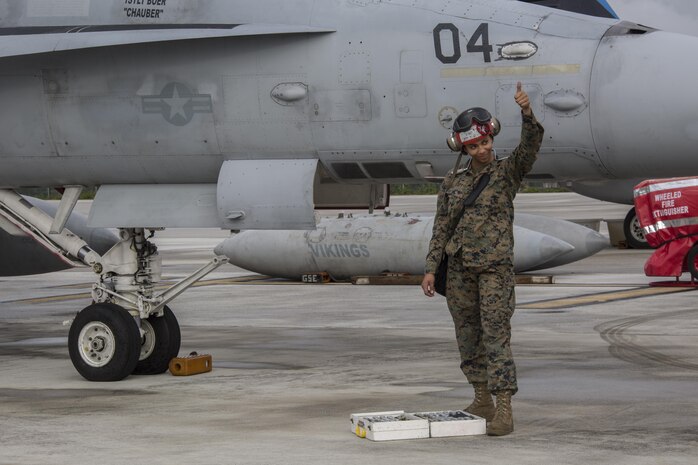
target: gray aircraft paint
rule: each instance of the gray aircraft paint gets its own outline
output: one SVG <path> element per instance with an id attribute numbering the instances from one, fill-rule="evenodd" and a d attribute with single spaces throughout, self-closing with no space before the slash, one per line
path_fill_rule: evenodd
<path id="1" fill-rule="evenodd" d="M 422 274 L 433 224 L 433 216 L 396 216 L 374 215 L 345 218 L 322 218 L 315 231 L 245 231 L 235 234 L 216 247 L 216 253 L 226 255 L 232 264 L 251 271 L 271 276 L 300 280 L 302 275 L 307 273 L 328 272 L 334 279 L 348 279 L 353 276 L 379 274 L 386 271 L 415 274 Z M 609 246 L 608 239 L 590 229 L 567 221 L 527 214 L 518 214 L 514 225 L 514 268 L 519 272 L 558 266 L 585 258 Z M 523 223 L 532 228 L 521 227 Z"/>
<path id="2" fill-rule="evenodd" d="M 537 232 L 548 235 L 566 242 L 573 246 L 573 250 L 569 251 L 542 263 L 529 265 L 526 270 L 531 271 L 554 268 L 586 258 L 606 248 L 610 245 L 609 239 L 596 231 L 576 223 L 543 216 L 516 212 L 514 221 L 517 226 L 523 229 Z"/>
<path id="3" fill-rule="evenodd" d="M 218 225 L 233 229 L 311 227 L 312 206 L 323 201 L 306 186 L 309 177 L 351 184 L 422 183 L 425 178 L 443 176 L 455 160 L 444 144 L 453 115 L 471 105 L 492 109 L 504 126 L 495 144 L 501 156 L 509 154 L 519 139 L 520 115 L 512 98 L 517 80 L 522 82 L 547 136 L 531 178 L 567 180 L 573 188 L 599 198 L 628 201 L 631 193 L 616 191 L 617 181 L 698 173 L 698 160 L 691 155 L 698 122 L 693 93 L 675 91 L 692 86 L 698 66 L 693 54 L 698 38 L 656 31 L 631 24 L 504 0 L 432 1 L 367 0 L 289 1 L 170 0 L 148 5 L 119 0 L 106 1 L 38 2 L 27 0 L 0 5 L 0 58 L 6 71 L 0 74 L 0 181 L 1 187 L 80 185 L 217 184 Z M 98 203 L 116 227 L 142 218 L 106 202 Z M 239 186 L 230 176 L 243 166 L 260 181 Z M 168 217 L 150 227 L 179 225 L 177 205 L 171 204 Z M 315 160 L 292 174 L 285 171 L 284 160 Z M 304 218 L 296 223 L 280 214 L 285 207 Z M 647 107 L 661 117 L 661 125 L 646 116 Z M 140 202 L 145 212 L 155 210 L 145 195 Z M 672 155 L 670 159 L 656 156 L 657 147 Z"/>

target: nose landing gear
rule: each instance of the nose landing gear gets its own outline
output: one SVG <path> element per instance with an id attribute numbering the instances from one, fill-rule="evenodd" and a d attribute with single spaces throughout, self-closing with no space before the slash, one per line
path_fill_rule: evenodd
<path id="1" fill-rule="evenodd" d="M 155 284 L 160 281 L 161 259 L 155 245 L 149 241 L 154 233 L 147 237 L 143 228 L 125 228 L 120 230 L 120 241 L 102 257 L 96 269 L 100 275 L 98 282 L 93 285 L 92 297 L 95 303 L 78 313 L 70 328 L 69 351 L 75 368 L 86 379 L 96 381 L 114 381 L 122 379 L 131 374 L 159 374 L 167 370 L 170 360 L 178 355 L 181 341 L 180 327 L 174 314 L 166 304 L 203 277 L 228 260 L 223 257 L 217 257 L 188 277 L 175 284 L 160 294 L 155 294 Z"/>
<path id="2" fill-rule="evenodd" d="M 145 228 L 120 228 L 118 242 L 102 256 L 90 248 L 86 242 L 63 226 L 70 215 L 76 195 L 68 196 L 61 200 L 56 219 L 29 203 L 13 190 L 0 188 L 0 218 L 8 222 L 45 247 L 70 266 L 88 265 L 99 277 L 93 286 L 92 295 L 93 303 L 78 313 L 69 330 L 69 354 L 75 368 L 85 378 L 92 381 L 118 381 L 133 373 L 150 374 L 163 373 L 168 367 L 169 361 L 178 354 L 181 340 L 180 328 L 174 315 L 167 304 L 195 283 L 227 261 L 226 257 L 216 256 L 207 264 L 161 293 L 155 294 L 155 284 L 160 281 L 161 259 L 155 245 L 149 241 L 155 231 L 146 237 Z"/>
<path id="3" fill-rule="evenodd" d="M 71 326 L 69 338 L 69 352 L 74 366 L 81 375 L 90 381 L 118 381 L 132 374 L 159 374 L 167 370 L 170 360 L 178 355 L 181 341 L 180 327 L 174 314 L 166 304 L 203 277 L 227 261 L 225 257 L 217 257 L 188 277 L 175 284 L 160 294 L 155 294 L 155 285 L 160 279 L 161 262 L 156 246 L 147 240 L 142 229 L 122 229 L 120 233 L 121 241 L 105 254 L 94 268 L 100 273 L 99 280 L 93 287 L 92 297 L 95 303 L 80 311 Z"/>

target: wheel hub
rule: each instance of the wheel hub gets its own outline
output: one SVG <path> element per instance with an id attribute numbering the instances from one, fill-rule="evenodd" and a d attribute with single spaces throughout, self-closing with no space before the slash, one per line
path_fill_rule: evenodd
<path id="1" fill-rule="evenodd" d="M 102 367 L 109 363 L 114 354 L 115 348 L 115 339 L 111 329 L 105 324 L 94 320 L 83 327 L 78 337 L 79 351 L 81 357 L 84 362 L 93 367 Z"/>
<path id="2" fill-rule="evenodd" d="M 640 224 L 639 220 L 636 216 L 632 221 L 631 226 L 631 233 L 635 239 L 639 240 L 640 241 L 646 241 L 644 231 Z"/>
<path id="3" fill-rule="evenodd" d="M 99 352 L 103 351 L 106 344 L 104 338 L 100 337 L 95 337 L 91 342 L 92 351 Z"/>
<path id="4" fill-rule="evenodd" d="M 156 338 L 154 329 L 150 323 L 146 320 L 141 320 L 141 327 L 143 334 L 141 340 L 141 350 L 139 360 L 144 360 L 152 354 L 155 347 L 156 342 Z"/>

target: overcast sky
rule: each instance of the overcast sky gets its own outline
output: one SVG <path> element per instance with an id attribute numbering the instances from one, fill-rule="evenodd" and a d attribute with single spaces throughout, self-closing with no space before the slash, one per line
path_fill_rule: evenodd
<path id="1" fill-rule="evenodd" d="M 698 1 L 694 0 L 607 0 L 621 19 L 634 21 L 649 26 L 664 30 L 694 35 L 698 35 Z"/>

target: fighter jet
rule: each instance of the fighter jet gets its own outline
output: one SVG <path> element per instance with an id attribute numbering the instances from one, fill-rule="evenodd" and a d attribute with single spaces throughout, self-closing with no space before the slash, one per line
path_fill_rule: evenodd
<path id="1" fill-rule="evenodd" d="M 488 108 L 503 124 L 495 145 L 499 156 L 507 156 L 519 140 L 520 116 L 512 95 L 521 80 L 537 116 L 546 128 L 546 138 L 532 177 L 568 181 L 574 190 L 608 200 L 625 201 L 621 186 L 642 178 L 697 174 L 698 159 L 690 156 L 698 122 L 693 94 L 679 90 L 692 88 L 698 64 L 694 51 L 698 38 L 666 33 L 616 19 L 611 13 L 593 16 L 563 10 L 565 1 L 532 3 L 501 0 L 196 0 L 20 0 L 0 2 L 0 213 L 9 229 L 16 228 L 95 270 L 94 303 L 78 313 L 69 335 L 70 358 L 81 375 L 90 380 L 119 380 L 135 371 L 163 372 L 168 356 L 179 348 L 179 329 L 167 303 L 226 259 L 219 257 L 165 292 L 155 292 L 162 261 L 147 231 L 165 227 L 202 226 L 232 229 L 315 229 L 314 208 L 384 205 L 389 202 L 387 184 L 439 181 L 456 160 L 445 144 L 455 115 L 471 105 Z M 65 226 L 82 186 L 100 186 L 89 216 L 89 227 L 119 229 L 120 242 L 106 254 L 98 253 Z M 30 186 L 62 188 L 64 195 L 54 216 L 26 203 L 15 191 Z"/>

